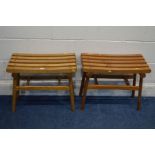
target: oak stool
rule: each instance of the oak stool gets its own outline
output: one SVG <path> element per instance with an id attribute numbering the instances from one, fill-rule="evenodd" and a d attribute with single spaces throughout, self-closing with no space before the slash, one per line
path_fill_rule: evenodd
<path id="1" fill-rule="evenodd" d="M 82 110 L 86 109 L 85 108 L 86 96 L 88 88 L 89 89 L 111 89 L 128 90 L 132 90 L 132 97 L 136 96 L 135 95 L 135 91 L 138 91 L 138 97 L 137 110 L 141 110 L 141 100 L 142 92 L 143 78 L 145 77 L 146 73 L 150 73 L 152 71 L 151 70 L 148 65 L 144 58 L 141 54 L 103 54 L 87 53 L 83 53 L 81 54 L 82 68 L 82 73 L 83 75 L 79 95 L 82 96 L 81 109 Z M 99 84 L 98 79 L 98 78 L 123 79 L 125 83 L 124 85 L 104 85 Z M 95 81 L 94 84 L 90 84 L 89 81 L 90 78 L 94 78 Z M 137 87 L 136 82 L 136 78 L 138 74 L 139 76 L 139 84 Z M 130 83 L 128 79 L 133 79 L 133 82 L 131 86 Z"/>
<path id="2" fill-rule="evenodd" d="M 13 81 L 13 92 L 12 107 L 12 111 L 15 112 L 16 110 L 16 102 L 19 95 L 20 90 L 68 90 L 70 93 L 71 107 L 71 111 L 75 111 L 74 90 L 73 79 L 72 79 L 77 69 L 76 62 L 76 58 L 75 53 L 69 53 L 49 54 L 38 54 L 18 53 L 13 53 L 7 67 L 7 72 L 12 73 Z M 57 79 L 55 80 L 67 79 L 70 83 L 67 85 L 45 86 L 31 86 L 30 84 L 30 80 L 48 80 L 46 79 L 50 80 Z M 27 80 L 27 82 L 26 86 L 24 85 L 20 85 L 20 80 Z"/>

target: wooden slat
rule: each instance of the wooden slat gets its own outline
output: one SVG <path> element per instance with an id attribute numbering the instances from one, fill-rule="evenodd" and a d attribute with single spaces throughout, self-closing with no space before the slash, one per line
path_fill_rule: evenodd
<path id="1" fill-rule="evenodd" d="M 106 60 L 96 60 L 86 59 L 82 59 L 83 62 L 88 63 L 98 63 L 111 64 L 145 64 L 145 61 L 141 60 L 135 61 L 137 60 L 127 60 L 123 61 L 122 59 L 122 61 L 116 60 L 117 61 L 112 60 L 114 61 Z"/>
<path id="2" fill-rule="evenodd" d="M 83 62 L 84 66 L 92 67 L 90 66 L 99 67 L 116 67 L 120 68 L 118 67 L 123 68 L 133 68 L 138 67 L 139 68 L 148 67 L 148 65 L 146 64 L 122 64 L 124 65 L 118 64 L 109 64 L 95 63 L 91 63 Z"/>
<path id="3" fill-rule="evenodd" d="M 127 90 L 138 90 L 139 87 L 138 86 L 134 86 L 120 85 L 101 85 L 89 84 L 88 87 L 88 89 L 114 89 Z"/>
<path id="4" fill-rule="evenodd" d="M 38 67 L 76 67 L 75 63 L 63 63 L 57 64 L 59 63 L 53 64 L 32 64 L 18 63 L 9 63 L 8 66 L 11 67 L 35 67 L 33 68 Z"/>
<path id="5" fill-rule="evenodd" d="M 12 59 L 19 60 L 62 60 L 66 59 L 64 60 L 68 59 L 66 60 L 71 59 L 75 59 L 75 56 L 60 56 L 62 57 L 54 56 L 55 57 L 51 56 L 48 57 L 46 56 L 47 57 L 43 56 L 44 57 L 38 56 L 40 57 L 36 56 L 32 56 L 34 57 L 28 56 L 12 56 Z"/>
<path id="6" fill-rule="evenodd" d="M 49 54 L 40 54 L 26 53 L 13 53 L 12 57 L 13 56 L 23 56 L 28 57 L 26 56 L 33 57 L 37 57 L 35 56 L 40 57 L 50 57 L 48 56 L 57 57 L 70 56 L 75 56 L 75 53 L 59 53 L 55 54 L 57 53 Z"/>
<path id="7" fill-rule="evenodd" d="M 68 60 L 19 60 L 11 59 L 10 62 L 13 63 L 26 63 L 31 64 L 29 63 L 33 64 L 37 64 L 35 63 L 40 64 L 38 63 L 47 64 L 61 63 L 75 63 L 75 60 L 72 59 Z"/>
<path id="8" fill-rule="evenodd" d="M 142 57 L 142 55 L 140 54 L 103 54 L 89 53 L 82 53 L 81 56 L 97 56 L 101 57 L 99 56 L 110 57 Z"/>
<path id="9" fill-rule="evenodd" d="M 82 56 L 83 59 L 99 60 L 121 60 L 119 61 L 124 60 L 143 60 L 145 59 L 141 56 L 134 57 L 122 56 L 118 56 L 120 57 L 116 56 L 118 57 L 114 56 L 109 57 L 111 56 L 106 57 L 108 56 L 94 56 L 90 55 L 92 56 Z"/>

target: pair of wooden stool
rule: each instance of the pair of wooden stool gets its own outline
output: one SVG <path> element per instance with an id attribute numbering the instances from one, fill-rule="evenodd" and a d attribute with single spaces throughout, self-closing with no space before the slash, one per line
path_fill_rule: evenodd
<path id="1" fill-rule="evenodd" d="M 16 102 L 19 95 L 20 90 L 68 90 L 70 93 L 71 107 L 71 111 L 75 111 L 74 87 L 73 80 L 73 76 L 77 70 L 75 53 L 51 54 L 36 54 L 18 53 L 14 53 L 10 60 L 7 68 L 7 72 L 12 73 L 13 79 L 13 92 L 12 111 L 15 112 L 16 110 Z M 147 63 L 144 58 L 141 54 L 119 55 L 104 54 L 100 54 L 82 53 L 81 55 L 82 67 L 82 71 L 83 75 L 79 95 L 82 96 L 81 110 L 84 110 L 85 106 L 87 90 L 90 89 L 115 89 L 128 90 L 132 90 L 132 97 L 134 97 L 136 89 L 138 92 L 138 102 L 137 107 L 139 111 L 141 107 L 141 103 L 142 89 L 143 79 L 146 73 L 150 73 L 151 71 Z M 66 79 L 69 81 L 69 85 L 65 86 L 60 85 L 56 86 L 30 86 L 30 80 L 50 80 L 52 79 L 56 79 L 60 81 L 62 79 Z M 98 78 L 124 79 L 125 85 L 102 85 L 98 83 Z M 137 87 L 136 83 L 136 77 L 138 73 L 140 75 L 139 84 Z M 20 80 L 26 80 L 27 84 L 23 86 L 20 85 Z M 90 78 L 94 78 L 95 82 L 93 85 L 89 83 Z M 131 86 L 128 79 L 133 79 L 133 83 Z"/>

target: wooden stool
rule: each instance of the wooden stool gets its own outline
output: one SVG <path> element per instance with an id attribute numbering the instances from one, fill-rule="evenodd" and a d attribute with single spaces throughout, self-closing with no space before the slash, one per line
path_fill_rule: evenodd
<path id="1" fill-rule="evenodd" d="M 141 108 L 141 101 L 142 91 L 143 77 L 144 79 L 146 73 L 150 73 L 151 71 L 148 65 L 145 60 L 141 54 L 118 55 L 104 54 L 93 54 L 83 53 L 81 54 L 82 64 L 82 68 L 83 74 L 80 91 L 79 95 L 82 96 L 81 110 L 84 110 L 85 106 L 86 99 L 87 89 L 113 89 L 128 90 L 132 90 L 132 97 L 136 96 L 135 95 L 135 92 L 137 89 L 138 93 L 138 100 L 137 109 L 140 110 Z M 125 83 L 125 85 L 100 85 L 98 82 L 97 78 L 103 78 L 120 79 L 124 79 Z M 140 76 L 139 84 L 140 85 L 136 86 L 136 77 L 138 73 Z M 95 82 L 94 84 L 89 84 L 89 80 L 90 78 L 94 78 Z M 129 79 L 133 79 L 133 81 L 132 85 L 129 84 L 131 83 L 127 80 Z"/>
<path id="2" fill-rule="evenodd" d="M 71 110 L 73 111 L 75 110 L 74 93 L 74 89 L 73 82 L 72 78 L 77 69 L 76 64 L 76 58 L 74 53 L 53 54 L 34 54 L 18 53 L 14 53 L 11 58 L 8 65 L 7 70 L 7 72 L 12 73 L 13 79 L 13 92 L 12 111 L 15 112 L 16 110 L 16 101 L 19 95 L 19 91 L 22 90 L 67 90 L 70 92 L 71 106 Z M 55 86 L 30 86 L 30 80 L 42 80 L 42 79 L 46 80 L 47 79 L 56 79 L 60 81 L 60 79 L 68 79 L 70 85 L 66 86 L 59 86 L 61 85 Z M 27 85 L 25 86 L 21 86 L 20 84 L 20 80 L 27 80 Z M 45 75 L 47 76 L 42 76 Z"/>

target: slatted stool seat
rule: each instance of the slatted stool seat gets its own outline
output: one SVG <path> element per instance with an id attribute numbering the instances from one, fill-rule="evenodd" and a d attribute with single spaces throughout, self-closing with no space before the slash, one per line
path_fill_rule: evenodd
<path id="1" fill-rule="evenodd" d="M 16 110 L 16 101 L 19 95 L 20 90 L 67 90 L 70 92 L 71 106 L 71 110 L 73 111 L 75 110 L 74 95 L 73 77 L 77 69 L 76 64 L 76 57 L 74 53 L 46 54 L 36 54 L 18 53 L 14 53 L 11 58 L 8 64 L 7 68 L 7 72 L 12 73 L 13 79 L 13 92 L 12 111 L 15 112 Z M 69 85 L 65 85 L 47 86 L 31 86 L 30 83 L 31 80 L 53 80 L 51 79 L 55 79 L 60 81 L 62 79 L 66 79 L 69 81 Z M 20 85 L 20 80 L 27 80 L 27 85 Z"/>
<path id="2" fill-rule="evenodd" d="M 150 73 L 152 71 L 151 70 L 148 65 L 144 58 L 141 54 L 134 54 L 122 55 L 118 54 L 114 55 L 110 54 L 100 54 L 82 53 L 81 56 L 82 65 L 82 69 L 83 75 L 79 95 L 82 96 L 81 110 L 84 110 L 85 106 L 87 90 L 90 89 L 114 89 L 127 90 L 131 90 L 132 92 L 132 97 L 136 96 L 135 95 L 135 92 L 137 89 L 138 93 L 138 100 L 137 109 L 140 110 L 141 108 L 141 101 L 142 91 L 143 77 L 144 79 L 146 73 Z M 125 85 L 102 85 L 98 83 L 98 78 L 122 79 L 124 79 Z M 136 82 L 136 78 L 138 73 L 139 75 L 139 84 L 137 87 Z M 94 78 L 95 82 L 94 84 L 90 84 L 89 81 L 90 78 Z M 133 82 L 131 86 L 130 83 L 128 79 L 133 79 Z"/>

